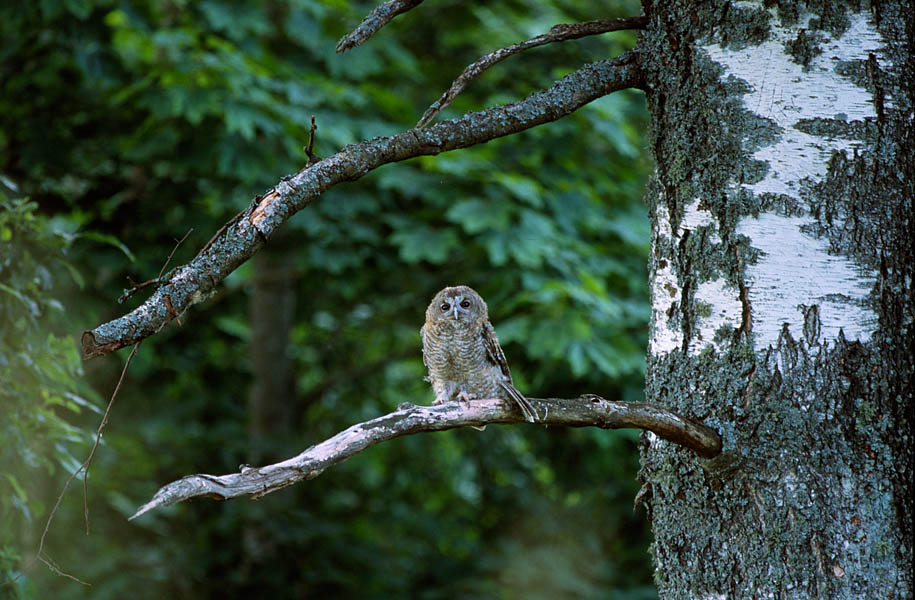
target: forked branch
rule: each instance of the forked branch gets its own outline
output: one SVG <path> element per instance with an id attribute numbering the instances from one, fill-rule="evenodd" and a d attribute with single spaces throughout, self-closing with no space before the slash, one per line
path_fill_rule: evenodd
<path id="1" fill-rule="evenodd" d="M 368 14 L 356 29 L 342 38 L 336 45 L 336 52 L 344 52 L 362 44 L 395 17 L 414 8 L 423 2 L 423 0 L 391 0 L 377 7 Z"/>
<path id="2" fill-rule="evenodd" d="M 496 399 L 485 399 L 461 403 L 454 402 L 436 406 L 403 405 L 393 412 L 369 421 L 357 424 L 285 461 L 257 468 L 245 466 L 239 472 L 218 476 L 203 474 L 190 475 L 162 487 L 149 502 L 138 509 L 131 520 L 157 507 L 172 505 L 185 500 L 204 497 L 222 499 L 250 496 L 255 499 L 281 488 L 316 477 L 328 468 L 376 444 L 407 435 L 471 426 L 527 422 L 515 404 Z M 608 429 L 632 427 L 648 430 L 667 440 L 691 449 L 702 457 L 711 458 L 721 453 L 721 439 L 714 429 L 665 409 L 650 404 L 609 401 L 593 394 L 574 399 L 546 399 L 528 398 L 540 417 L 537 424 L 575 427 L 592 426 Z"/>
<path id="3" fill-rule="evenodd" d="M 426 110 L 416 126 L 423 127 L 450 104 L 470 83 L 487 69 L 508 57 L 534 47 L 615 31 L 633 29 L 643 29 L 647 26 L 648 18 L 634 17 L 598 20 L 571 24 L 559 24 L 552 27 L 549 32 L 492 52 L 482 57 L 467 67 L 444 94 Z"/>
<path id="4" fill-rule="evenodd" d="M 152 335 L 180 316 L 191 306 L 206 299 L 223 279 L 257 252 L 283 223 L 335 184 L 360 178 L 379 166 L 423 155 L 433 155 L 482 143 L 564 117 L 593 100 L 618 90 L 643 85 L 638 53 L 630 52 L 615 58 L 588 64 L 522 101 L 467 114 L 457 119 L 440 123 L 425 129 L 412 129 L 396 135 L 378 138 L 347 146 L 335 154 L 309 165 L 294 175 L 286 177 L 264 195 L 256 197 L 250 206 L 223 226 L 201 252 L 188 263 L 159 278 L 161 283 L 147 300 L 131 312 L 83 333 L 81 341 L 84 358 L 90 358 L 105 355 Z"/>

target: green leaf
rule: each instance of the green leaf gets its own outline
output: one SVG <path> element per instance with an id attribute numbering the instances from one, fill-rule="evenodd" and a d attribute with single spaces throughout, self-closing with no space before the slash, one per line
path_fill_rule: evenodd
<path id="1" fill-rule="evenodd" d="M 132 263 L 137 261 L 135 257 L 128 247 L 113 235 L 90 231 L 83 231 L 76 234 L 76 237 L 90 240 L 109 245 L 114 247 L 121 251 L 128 259 Z"/>
<path id="2" fill-rule="evenodd" d="M 39 305 L 35 302 L 17 290 L 2 283 L 0 283 L 0 291 L 10 295 L 16 299 L 28 309 L 30 315 L 34 316 L 38 316 L 40 313 Z"/>
<path id="3" fill-rule="evenodd" d="M 104 412 L 101 408 L 84 398 L 76 394 L 68 392 L 64 394 L 66 398 L 76 406 L 79 407 L 85 408 L 100 415 Z"/>
<path id="4" fill-rule="evenodd" d="M 543 204 L 542 196 L 543 192 L 542 188 L 536 180 L 515 173 L 503 172 L 497 172 L 493 174 L 493 180 L 500 184 L 506 189 L 515 197 L 536 208 L 541 208 Z"/>
<path id="5" fill-rule="evenodd" d="M 221 316 L 214 320 L 219 330 L 243 340 L 249 340 L 251 335 L 251 326 L 250 321 L 226 316 Z"/>
<path id="6" fill-rule="evenodd" d="M 569 345 L 567 356 L 567 358 L 573 373 L 577 377 L 582 377 L 588 370 L 589 364 L 586 358 L 583 344 L 579 342 L 574 342 Z"/>
<path id="7" fill-rule="evenodd" d="M 428 227 L 420 227 L 411 231 L 399 231 L 391 235 L 391 240 L 399 249 L 400 258 L 409 263 L 416 263 L 422 261 L 427 261 L 433 264 L 442 264 L 448 259 L 451 253 L 458 245 L 458 237 L 452 229 L 435 229 Z"/>
<path id="8" fill-rule="evenodd" d="M 14 492 L 21 502 L 25 503 L 28 497 L 25 491 L 19 483 L 15 476 L 9 473 L 3 473 L 12 488 Z"/>
<path id="9" fill-rule="evenodd" d="M 476 198 L 456 202 L 446 212 L 446 217 L 451 221 L 461 225 L 468 234 L 476 234 L 488 230 L 503 230 L 508 227 L 513 210 L 511 204 L 495 201 L 486 201 Z"/>
<path id="10" fill-rule="evenodd" d="M 82 290 L 85 288 L 85 280 L 77 267 L 69 262 L 61 259 L 55 259 L 56 263 L 60 265 L 66 269 L 74 283 Z"/>

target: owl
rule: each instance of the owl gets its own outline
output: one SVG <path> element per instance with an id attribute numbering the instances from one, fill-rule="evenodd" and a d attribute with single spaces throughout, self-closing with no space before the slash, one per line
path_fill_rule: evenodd
<path id="1" fill-rule="evenodd" d="M 477 292 L 468 286 L 445 287 L 436 295 L 426 310 L 426 319 L 421 331 L 423 346 L 423 360 L 428 370 L 428 378 L 435 393 L 434 405 L 452 401 L 466 401 L 476 398 L 499 398 L 516 402 L 529 422 L 536 422 L 536 413 L 526 398 L 514 387 L 509 368 L 493 327 L 488 319 L 487 305 Z"/>

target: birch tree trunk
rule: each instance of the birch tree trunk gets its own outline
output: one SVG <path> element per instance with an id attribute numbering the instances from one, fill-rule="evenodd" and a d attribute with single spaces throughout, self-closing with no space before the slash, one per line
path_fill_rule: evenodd
<path id="1" fill-rule="evenodd" d="M 802 3 L 645 0 L 645 12 L 651 20 L 641 42 L 653 59 L 646 64 L 657 173 L 648 195 L 652 225 L 651 284 L 653 310 L 648 363 L 647 398 L 719 428 L 724 440 L 724 455 L 708 462 L 649 434 L 643 439 L 641 475 L 655 537 L 653 547 L 660 598 L 912 598 L 913 350 L 913 274 L 915 138 L 912 114 L 912 6 L 902 2 Z"/>

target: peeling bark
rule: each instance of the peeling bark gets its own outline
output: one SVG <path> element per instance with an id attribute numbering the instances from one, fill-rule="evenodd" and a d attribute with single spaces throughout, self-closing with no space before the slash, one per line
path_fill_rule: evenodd
<path id="1" fill-rule="evenodd" d="M 705 465 L 660 440 L 643 438 L 641 478 L 649 489 L 658 590 L 664 599 L 727 598 L 912 598 L 912 389 L 915 301 L 912 296 L 913 214 L 912 30 L 905 31 L 906 3 L 885 1 L 862 13 L 854 3 L 819 3 L 807 9 L 791 3 L 689 1 L 644 4 L 651 21 L 638 47 L 644 53 L 657 173 L 649 197 L 652 220 L 652 314 L 647 389 L 648 400 L 698 417 L 722 431 L 724 453 Z"/>

